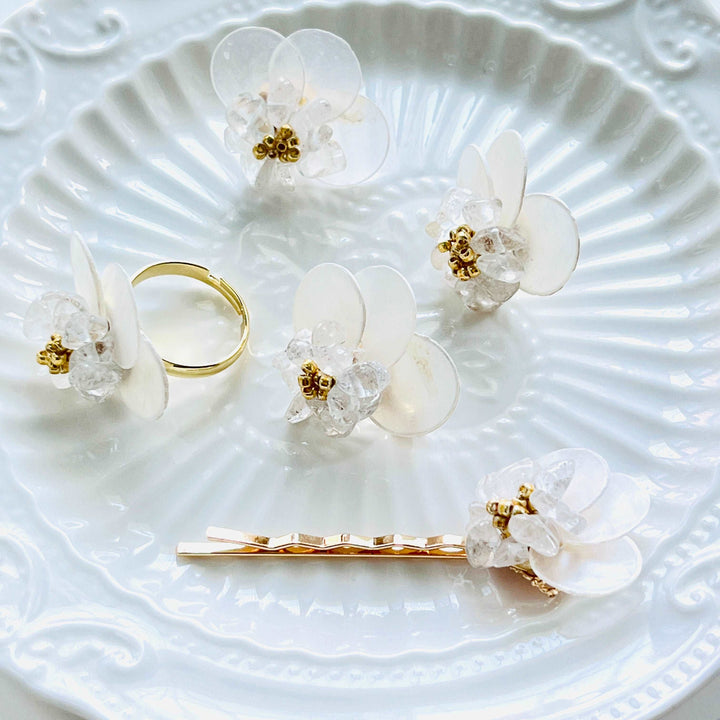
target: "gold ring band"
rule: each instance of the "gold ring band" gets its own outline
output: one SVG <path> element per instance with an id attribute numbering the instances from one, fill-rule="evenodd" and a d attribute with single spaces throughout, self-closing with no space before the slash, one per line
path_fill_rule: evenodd
<path id="1" fill-rule="evenodd" d="M 230 355 L 219 362 L 202 365 L 190 365 L 178 363 L 162 358 L 168 375 L 183 377 L 199 377 L 213 375 L 227 368 L 237 360 L 244 350 L 247 344 L 249 333 L 249 314 L 245 303 L 236 291 L 223 279 L 215 276 L 205 267 L 190 262 L 169 261 L 153 264 L 137 272 L 132 279 L 132 285 L 136 286 L 146 280 L 161 276 L 181 276 L 200 281 L 220 293 L 228 302 L 242 320 L 242 329 L 239 343 Z"/>

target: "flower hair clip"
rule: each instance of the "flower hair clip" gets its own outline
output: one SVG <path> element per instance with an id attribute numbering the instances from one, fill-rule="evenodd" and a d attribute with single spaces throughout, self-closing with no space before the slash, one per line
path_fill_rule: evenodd
<path id="1" fill-rule="evenodd" d="M 378 107 L 360 93 L 363 83 L 359 61 L 346 41 L 331 33 L 317 29 L 302 29 L 286 37 L 268 28 L 248 27 L 233 31 L 219 43 L 211 59 L 211 78 L 216 92 L 226 109 L 225 143 L 229 151 L 237 154 L 248 181 L 259 189 L 293 189 L 299 178 L 320 179 L 333 185 L 351 185 L 364 181 L 377 172 L 384 161 L 389 147 L 389 132 L 386 120 Z"/>
<path id="2" fill-rule="evenodd" d="M 444 423 L 453 412 L 459 396 L 459 379 L 453 361 L 434 340 L 416 333 L 416 301 L 410 286 L 401 274 L 387 266 L 368 267 L 354 275 L 340 265 L 326 263 L 309 270 L 296 291 L 293 311 L 294 337 L 274 362 L 294 395 L 286 415 L 288 422 L 298 423 L 315 416 L 329 436 L 342 437 L 348 435 L 361 420 L 369 417 L 380 427 L 395 435 L 411 436 L 429 433 Z"/>
<path id="3" fill-rule="evenodd" d="M 592 451 L 584 449 L 564 449 L 535 460 L 524 460 L 481 479 L 477 491 L 478 500 L 470 505 L 470 519 L 466 536 L 446 535 L 419 537 L 396 534 L 372 537 L 344 533 L 330 536 L 315 536 L 296 533 L 275 537 L 269 537 L 216 527 L 207 528 L 207 542 L 182 542 L 177 545 L 177 555 L 185 557 L 231 556 L 236 557 L 308 557 L 465 559 L 474 567 L 508 567 L 532 583 L 534 587 L 551 598 L 561 593 L 588 597 L 612 594 L 630 585 L 638 576 L 642 567 L 642 557 L 636 543 L 627 535 L 645 518 L 651 498 L 641 485 L 629 476 L 610 472 L 604 459 Z"/>
<path id="4" fill-rule="evenodd" d="M 205 268 L 191 263 L 177 262 L 156 263 L 142 270 L 131 280 L 121 266 L 114 264 L 108 265 L 100 276 L 87 245 L 77 233 L 71 237 L 71 259 L 76 293 L 49 291 L 31 303 L 24 318 L 23 331 L 28 339 L 47 342 L 36 356 L 37 363 L 47 368 L 54 385 L 61 389 L 74 388 L 83 398 L 100 402 L 116 394 L 132 412 L 144 418 L 155 419 L 162 415 L 168 403 L 168 374 L 179 376 L 204 376 L 217 373 L 232 364 L 244 350 L 249 332 L 248 312 L 240 296 L 223 280 L 214 276 Z M 150 278 L 164 275 L 179 275 L 195 279 L 213 288 L 223 296 L 242 319 L 241 337 L 237 346 L 229 356 L 216 363 L 196 366 L 163 360 L 140 328 L 133 286 Z"/>
<path id="5" fill-rule="evenodd" d="M 533 295 L 551 295 L 563 287 L 576 267 L 579 251 L 578 229 L 572 214 L 561 200 L 546 194 L 525 194 L 527 159 L 522 139 L 516 131 L 505 131 L 494 140 L 484 157 L 477 146 L 471 144 L 463 151 L 459 165 L 457 184 L 446 193 L 435 219 L 427 225 L 426 232 L 437 244 L 430 259 L 436 269 L 445 271 L 445 277 L 469 309 L 485 312 L 492 311 L 508 300 L 520 289 Z"/>

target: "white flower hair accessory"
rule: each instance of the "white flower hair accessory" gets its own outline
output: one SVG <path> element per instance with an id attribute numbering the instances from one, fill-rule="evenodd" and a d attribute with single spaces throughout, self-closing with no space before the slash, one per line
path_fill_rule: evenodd
<path id="1" fill-rule="evenodd" d="M 536 461 L 526 459 L 482 478 L 477 487 L 477 500 L 470 505 L 470 521 L 467 528 L 465 543 L 468 561 L 475 567 L 511 567 L 527 577 L 540 589 L 551 595 L 559 591 L 574 595 L 597 596 L 613 593 L 632 583 L 642 568 L 642 557 L 635 543 L 627 534 L 642 521 L 648 511 L 650 502 L 649 494 L 631 477 L 618 473 L 611 473 L 605 460 L 594 452 L 584 449 L 564 449 L 547 455 Z"/>
<path id="2" fill-rule="evenodd" d="M 411 436 L 429 433 L 447 421 L 456 406 L 459 393 L 459 381 L 455 365 L 445 351 L 432 339 L 416 333 L 416 301 L 410 286 L 401 274 L 387 266 L 368 267 L 354 275 L 340 265 L 325 262 L 311 269 L 301 281 L 295 297 L 293 313 L 295 336 L 274 362 L 294 395 L 286 415 L 288 422 L 298 423 L 315 416 L 329 436 L 342 437 L 348 435 L 361 420 L 369 417 L 380 427 L 395 435 Z"/>
<path id="3" fill-rule="evenodd" d="M 320 179 L 333 185 L 351 185 L 364 181 L 377 172 L 384 161 L 389 145 L 389 133 L 386 120 L 378 107 L 360 93 L 363 82 L 359 61 L 346 41 L 331 33 L 317 29 L 302 29 L 286 37 L 268 28 L 248 27 L 233 31 L 219 43 L 211 59 L 211 78 L 216 92 L 226 109 L 225 143 L 230 151 L 238 154 L 247 179 L 259 189 L 292 189 L 299 178 Z"/>
<path id="4" fill-rule="evenodd" d="M 563 287 L 576 267 L 579 251 L 578 229 L 572 214 L 561 200 L 546 194 L 525 194 L 527 167 L 526 153 L 520 134 L 512 130 L 501 133 L 493 142 L 484 157 L 476 145 L 469 145 L 461 155 L 456 186 L 446 193 L 436 217 L 425 230 L 437 243 L 430 260 L 436 269 L 446 271 L 446 278 L 469 309 L 486 312 L 494 310 L 510 298 L 520 289 L 535 295 L 551 295 Z"/>
<path id="5" fill-rule="evenodd" d="M 74 388 L 82 397 L 100 402 L 116 393 L 133 412 L 145 418 L 157 418 L 165 411 L 168 399 L 168 380 L 163 361 L 141 330 L 131 280 L 118 264 L 108 265 L 100 277 L 88 247 L 78 233 L 71 237 L 71 258 L 75 288 L 75 294 L 59 291 L 47 292 L 31 303 L 24 318 L 23 329 L 27 339 L 49 341 L 37 355 L 37 363 L 47 366 L 53 382 L 57 388 Z"/>

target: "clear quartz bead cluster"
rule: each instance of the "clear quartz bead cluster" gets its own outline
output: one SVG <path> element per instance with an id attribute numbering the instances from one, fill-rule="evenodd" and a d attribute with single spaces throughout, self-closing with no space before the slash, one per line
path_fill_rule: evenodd
<path id="1" fill-rule="evenodd" d="M 295 186 L 290 165 L 296 166 L 301 174 L 309 178 L 323 177 L 343 170 L 346 166 L 346 159 L 341 147 L 333 138 L 333 129 L 326 123 L 332 113 L 328 102 L 319 97 L 303 104 L 295 112 L 290 100 L 294 89 L 290 87 L 280 88 L 272 94 L 273 102 L 268 102 L 263 96 L 244 93 L 236 97 L 227 109 L 226 118 L 228 125 L 225 132 L 225 144 L 231 152 L 240 154 L 246 173 L 251 177 L 255 176 L 255 185 L 261 190 L 276 187 L 290 189 Z M 259 160 L 262 164 L 256 175 Z M 286 95 L 288 103 L 282 101 Z"/>
<path id="2" fill-rule="evenodd" d="M 471 519 L 466 536 L 466 549 L 469 562 L 475 567 L 502 567 L 527 564 L 529 557 L 529 548 L 544 556 L 552 557 L 560 551 L 562 532 L 577 533 L 582 531 L 586 521 L 582 516 L 574 512 L 561 500 L 575 473 L 575 462 L 565 460 L 545 469 L 539 468 L 533 461 L 527 460 L 509 467 L 499 473 L 486 476 L 479 489 L 479 500 L 471 505 Z"/>
<path id="3" fill-rule="evenodd" d="M 111 396 L 124 371 L 113 360 L 113 339 L 107 319 L 91 314 L 85 301 L 77 295 L 59 292 L 48 292 L 31 303 L 25 316 L 23 328 L 25 336 L 32 340 L 50 342 L 39 354 L 38 362 L 48 366 L 52 375 L 67 375 L 69 383 L 85 398 L 101 401 Z M 56 339 L 69 357 L 66 366 L 57 372 L 39 357 L 43 354 Z"/>
<path id="4" fill-rule="evenodd" d="M 335 322 L 320 322 L 312 330 L 304 329 L 298 332 L 288 345 L 285 351 L 275 358 L 274 365 L 281 372 L 286 383 L 295 393 L 285 417 L 290 423 L 299 423 L 314 415 L 320 421 L 327 435 L 342 437 L 348 435 L 357 423 L 373 414 L 390 379 L 387 369 L 377 362 L 357 362 L 358 350 L 347 346 L 342 328 Z"/>
<path id="5" fill-rule="evenodd" d="M 527 258 L 526 242 L 522 236 L 513 229 L 499 226 L 500 203 L 496 200 L 485 200 L 462 188 L 451 188 L 444 197 L 436 218 L 426 228 L 427 233 L 438 242 L 432 254 L 432 262 L 435 269 L 446 270 L 446 279 L 462 298 L 468 308 L 487 312 L 495 309 L 513 296 L 519 287 Z"/>

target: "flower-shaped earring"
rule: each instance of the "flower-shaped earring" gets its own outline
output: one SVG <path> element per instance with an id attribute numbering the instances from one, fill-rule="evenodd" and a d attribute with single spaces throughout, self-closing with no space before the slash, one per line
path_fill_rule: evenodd
<path id="1" fill-rule="evenodd" d="M 376 173 L 386 157 L 389 141 L 387 122 L 378 107 L 360 93 L 363 82 L 359 61 L 346 41 L 331 33 L 316 29 L 300 30 L 287 37 L 267 28 L 249 27 L 233 31 L 218 44 L 211 61 L 211 77 L 216 92 L 226 109 L 225 143 L 230 151 L 238 154 L 247 179 L 261 189 L 292 189 L 299 177 L 317 178 L 334 185 L 349 185 L 361 182 Z"/>
<path id="2" fill-rule="evenodd" d="M 160 417 L 166 408 L 168 400 L 168 375 L 211 375 L 233 363 L 242 352 L 247 341 L 248 317 L 244 304 L 236 292 L 222 280 L 211 275 L 205 268 L 189 263 L 170 262 L 151 265 L 138 273 L 132 281 L 118 264 L 108 265 L 100 277 L 88 247 L 78 234 L 71 238 L 71 258 L 76 294 L 56 291 L 47 292 L 30 304 L 23 325 L 24 334 L 31 340 L 47 341 L 44 349 L 37 353 L 36 361 L 47 368 L 57 388 L 75 388 L 82 397 L 100 402 L 116 393 L 133 412 L 142 417 L 152 419 Z M 140 328 L 133 285 L 158 275 L 184 275 L 208 284 L 222 294 L 243 319 L 242 337 L 236 349 L 229 357 L 217 363 L 203 366 L 180 365 L 162 359 Z"/>
<path id="3" fill-rule="evenodd" d="M 537 295 L 551 295 L 562 288 L 576 267 L 579 251 L 579 237 L 575 221 L 566 205 L 556 198 L 545 194 L 525 194 L 527 163 L 525 149 L 520 135 L 514 131 L 504 131 L 493 141 L 484 159 L 477 145 L 469 145 L 461 156 L 456 187 L 451 188 L 445 196 L 435 220 L 428 224 L 426 231 L 437 243 L 430 260 L 436 269 L 446 271 L 446 278 L 469 309 L 488 312 L 495 309 L 513 296 L 518 289 Z"/>
<path id="4" fill-rule="evenodd" d="M 544 591 L 558 590 L 575 595 L 602 595 L 614 592 L 631 583 L 641 571 L 642 560 L 639 550 L 627 534 L 640 523 L 648 512 L 650 499 L 646 491 L 629 476 L 610 472 L 605 459 L 586 449 L 568 449 L 555 452 L 534 461 L 527 459 L 482 478 L 477 486 L 477 501 L 471 504 L 465 543 L 468 560 L 474 567 L 511 567 L 525 575 Z"/>
<path id="5" fill-rule="evenodd" d="M 328 263 L 315 266 L 302 280 L 296 294 L 293 315 L 295 336 L 274 362 L 294 395 L 285 418 L 294 424 L 315 415 L 329 436 L 347 436 L 359 421 L 369 417 L 379 426 L 395 435 L 410 436 L 428 433 L 443 424 L 453 412 L 459 395 L 459 381 L 455 365 L 445 351 L 432 339 L 415 333 L 416 309 L 414 294 L 403 276 L 388 266 L 370 266 L 354 275 L 340 265 Z"/>

